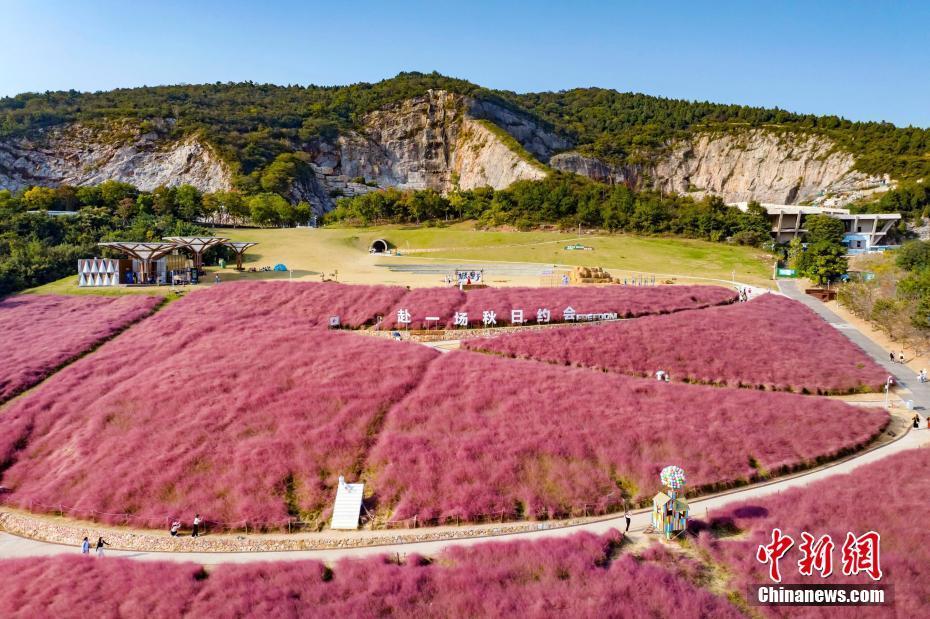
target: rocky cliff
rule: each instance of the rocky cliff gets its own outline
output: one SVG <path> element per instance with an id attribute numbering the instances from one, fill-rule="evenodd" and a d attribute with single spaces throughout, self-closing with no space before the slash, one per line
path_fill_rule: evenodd
<path id="1" fill-rule="evenodd" d="M 230 171 L 209 146 L 192 136 L 177 141 L 163 137 L 171 124 L 163 121 L 153 130 L 145 132 L 138 125 L 126 122 L 104 128 L 75 125 L 50 129 L 35 137 L 0 141 L 0 188 L 16 190 L 33 185 L 93 185 L 111 179 L 131 183 L 141 189 L 150 190 L 162 185 L 170 186 L 190 184 L 203 191 L 215 191 L 231 187 Z"/>
<path id="2" fill-rule="evenodd" d="M 525 117 L 499 106 L 443 91 L 429 91 L 424 95 L 366 115 L 358 130 L 342 134 L 335 143 L 319 143 L 309 148 L 318 186 L 331 196 L 355 195 L 378 188 L 429 189 L 446 192 L 456 184 L 463 189 L 487 186 L 501 189 L 518 180 L 542 178 L 547 171 L 538 159 L 546 160 L 555 150 L 568 147 L 568 142 Z M 320 191 L 305 194 L 315 206 L 327 208 L 330 204 L 320 204 Z"/>
<path id="3" fill-rule="evenodd" d="M 853 170 L 854 158 L 820 135 L 778 133 L 765 130 L 696 134 L 692 139 L 673 143 L 644 164 L 616 166 L 572 150 L 572 143 L 528 115 L 496 103 L 432 89 L 425 94 L 367 114 L 354 130 L 344 132 L 336 139 L 291 145 L 307 154 L 312 172 L 304 175 L 293 184 L 291 198 L 308 201 L 320 212 L 330 209 L 339 196 L 361 194 L 378 188 L 429 189 L 446 192 L 456 185 L 464 189 L 485 186 L 503 188 L 518 180 L 542 178 L 550 167 L 579 174 L 604 182 L 700 196 L 715 194 L 730 202 L 756 199 L 760 202 L 846 204 L 870 192 L 886 189 L 888 179 L 868 176 Z M 210 146 L 194 135 L 172 140 L 172 120 L 162 120 L 141 126 L 128 121 L 103 127 L 77 124 L 46 130 L 36 137 L 0 140 L 0 187 L 17 190 L 30 185 L 88 185 L 111 179 L 129 182 L 147 191 L 161 185 L 191 184 L 205 192 L 231 188 L 231 172 Z"/>
<path id="4" fill-rule="evenodd" d="M 866 175 L 853 169 L 855 161 L 852 155 L 839 149 L 827 138 L 814 135 L 779 133 L 763 130 L 698 134 L 694 139 L 673 144 L 648 166 L 615 166 L 575 152 L 563 153 L 552 158 L 550 165 L 555 168 L 582 174 L 603 182 L 620 183 L 701 197 L 709 194 L 721 196 L 727 202 L 754 201 L 783 204 L 816 203 L 831 206 L 842 206 L 873 192 L 888 189 L 889 178 Z"/>

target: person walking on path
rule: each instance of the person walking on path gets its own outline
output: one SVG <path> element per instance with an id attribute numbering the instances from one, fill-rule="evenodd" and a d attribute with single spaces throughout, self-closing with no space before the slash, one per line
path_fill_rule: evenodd
<path id="1" fill-rule="evenodd" d="M 896 361 L 895 353 L 891 352 L 889 354 L 890 361 L 891 363 L 895 363 Z"/>
<path id="2" fill-rule="evenodd" d="M 905 357 L 903 351 L 900 353 L 899 354 L 899 363 L 904 364 L 905 362 Z"/>
<path id="3" fill-rule="evenodd" d="M 83 555 L 89 555 L 90 544 L 89 543 L 88 537 L 84 536 L 81 546 L 81 551 Z"/>
<path id="4" fill-rule="evenodd" d="M 104 555 L 104 546 L 111 545 L 105 541 L 102 537 L 98 537 L 98 540 L 96 544 L 96 553 L 98 557 L 102 558 Z"/>
<path id="5" fill-rule="evenodd" d="M 200 514 L 195 514 L 195 517 L 193 521 L 192 533 L 192 537 L 199 537 L 199 529 L 201 521 L 199 515 Z"/>
<path id="6" fill-rule="evenodd" d="M 912 427 L 915 429 L 919 429 L 920 423 L 920 419 L 919 415 L 915 413 L 912 420 Z"/>
<path id="7" fill-rule="evenodd" d="M 626 524 L 625 532 L 628 532 L 630 527 L 631 521 L 631 517 L 629 512 L 626 508 L 624 516 Z"/>

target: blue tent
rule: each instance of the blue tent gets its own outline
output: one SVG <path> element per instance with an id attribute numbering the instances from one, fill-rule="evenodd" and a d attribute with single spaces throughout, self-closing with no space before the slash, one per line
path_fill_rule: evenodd
<path id="1" fill-rule="evenodd" d="M 274 266 L 274 271 L 288 271 L 287 267 L 283 264 L 279 263 Z"/>

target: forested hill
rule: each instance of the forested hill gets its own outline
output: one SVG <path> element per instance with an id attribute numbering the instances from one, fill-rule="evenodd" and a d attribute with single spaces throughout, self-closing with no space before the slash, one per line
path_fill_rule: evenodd
<path id="1" fill-rule="evenodd" d="M 0 99 L 0 139 L 28 135 L 39 129 L 78 120 L 86 124 L 109 119 L 177 119 L 171 131 L 178 137 L 197 131 L 211 143 L 237 174 L 245 175 L 268 166 L 280 154 L 293 151 L 317 137 L 330 138 L 357 125 L 363 114 L 420 95 L 430 89 L 439 89 L 490 101 L 534 117 L 539 124 L 568 139 L 578 151 L 616 165 L 643 162 L 673 141 L 704 130 L 726 131 L 754 128 L 825 135 L 856 157 L 857 170 L 912 180 L 930 176 L 930 129 L 898 128 L 889 123 L 853 122 L 838 117 L 794 114 L 783 110 L 676 100 L 597 88 L 525 94 L 485 89 L 469 82 L 436 74 L 403 73 L 378 83 L 331 87 L 238 83 L 144 87 L 93 93 L 65 92 L 29 93 Z"/>

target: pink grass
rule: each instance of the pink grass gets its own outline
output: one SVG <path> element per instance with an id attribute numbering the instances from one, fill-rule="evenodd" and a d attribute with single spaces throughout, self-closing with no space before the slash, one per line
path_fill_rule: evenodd
<path id="1" fill-rule="evenodd" d="M 528 322 L 535 325 L 537 309 L 550 309 L 552 322 L 562 322 L 564 309 L 570 307 L 578 313 L 617 313 L 619 317 L 634 317 L 652 314 L 662 314 L 729 303 L 737 299 L 736 291 L 716 286 L 669 286 L 637 287 L 612 285 L 607 286 L 554 287 L 550 288 L 490 288 L 474 290 L 467 293 L 465 303 L 459 310 L 467 313 L 470 322 L 480 326 L 483 311 L 492 310 L 496 312 L 498 325 L 511 323 L 511 309 L 522 309 Z"/>
<path id="2" fill-rule="evenodd" d="M 429 564 L 413 556 L 400 565 L 381 557 L 337 562 L 331 573 L 317 561 L 308 561 L 220 566 L 205 576 L 196 566 L 143 562 L 111 558 L 63 557 L 0 561 L 0 577 L 5 582 L 0 595 L 0 614 L 9 617 L 118 615 L 129 619 L 154 616 L 201 617 L 273 616 L 278 617 L 335 616 L 356 617 L 491 617 L 514 616 L 539 617 L 740 617 L 731 604 L 654 565 L 642 564 L 625 555 L 613 556 L 619 535 L 615 531 L 600 537 L 586 533 L 559 539 L 490 543 L 446 549 Z"/>
<path id="3" fill-rule="evenodd" d="M 672 380 L 781 390 L 837 393 L 880 389 L 888 374 L 863 351 L 804 305 L 778 295 L 768 294 L 747 303 L 664 316 L 645 317 L 635 320 L 580 329 L 563 329 L 514 334 L 464 342 L 467 348 L 523 358 L 531 358 L 567 365 L 576 365 L 630 374 L 651 376 L 660 369 L 670 373 Z"/>
<path id="4" fill-rule="evenodd" d="M 745 536 L 738 540 L 715 539 L 706 533 L 701 533 L 701 543 L 715 561 L 726 564 L 733 576 L 729 588 L 745 596 L 748 584 L 761 584 L 768 581 L 767 567 L 754 559 L 757 546 L 770 542 L 772 529 L 777 527 L 795 539 L 795 546 L 780 563 L 784 583 L 838 583 L 871 584 L 872 580 L 866 575 L 842 576 L 841 550 L 847 531 L 860 535 L 872 530 L 881 534 L 881 565 L 884 575 L 880 584 L 894 586 L 894 608 L 855 608 L 855 617 L 926 617 L 930 612 L 930 581 L 927 576 L 930 563 L 930 547 L 927 543 L 925 516 L 926 497 L 930 495 L 930 448 L 910 450 L 858 468 L 850 473 L 819 481 L 808 486 L 783 492 L 778 495 L 741 503 L 710 513 L 710 522 L 715 527 L 737 527 Z M 837 547 L 834 551 L 834 574 L 825 580 L 816 573 L 810 577 L 801 576 L 797 569 L 801 530 L 818 537 L 829 533 Z M 836 617 L 836 609 L 808 607 L 786 610 L 783 615 L 794 617 Z"/>
<path id="5" fill-rule="evenodd" d="M 17 295 L 0 300 L 0 402 L 8 399 L 41 381 L 57 368 L 85 352 L 130 324 L 150 314 L 161 301 L 158 297 L 133 295 L 121 297 L 34 295 Z"/>
<path id="6" fill-rule="evenodd" d="M 381 508 L 393 508 L 394 519 L 446 520 L 471 519 L 494 513 L 504 518 L 561 516 L 587 508 L 587 513 L 602 511 L 611 492 L 616 500 L 622 489 L 639 502 L 659 490 L 658 473 L 663 466 L 677 463 L 687 471 L 690 488 L 728 485 L 816 460 L 870 440 L 889 418 L 883 410 L 854 408 L 839 401 L 815 399 L 796 395 L 674 384 L 454 351 L 433 361 L 417 388 L 392 410 L 368 462 Z"/>
<path id="7" fill-rule="evenodd" d="M 189 521 L 197 511 L 209 521 L 239 528 L 246 522 L 284 526 L 290 515 L 316 519 L 330 505 L 338 475 L 355 476 L 386 410 L 420 380 L 425 364 L 437 354 L 424 347 L 308 328 L 306 308 L 299 303 L 311 296 L 294 283 L 256 286 L 221 286 L 183 298 L 50 379 L 42 388 L 11 404 L 0 427 L 0 462 L 9 463 L 1 482 L 13 490 L 8 500 L 36 511 L 56 511 L 61 504 L 70 515 L 120 524 L 129 513 L 135 526 L 163 527 L 173 515 Z"/>

